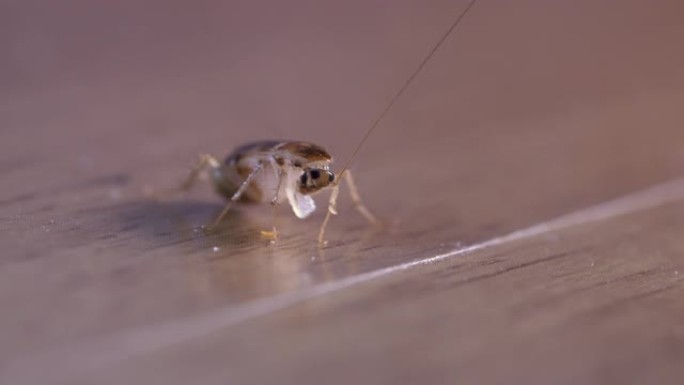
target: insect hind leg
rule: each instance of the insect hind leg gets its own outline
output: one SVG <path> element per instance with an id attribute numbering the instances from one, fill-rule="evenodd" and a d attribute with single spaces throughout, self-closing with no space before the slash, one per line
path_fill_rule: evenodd
<path id="1" fill-rule="evenodd" d="M 203 172 L 207 170 L 216 170 L 220 168 L 220 162 L 213 156 L 206 154 L 200 154 L 198 160 L 186 178 L 178 187 L 169 189 L 154 193 L 151 195 L 157 199 L 164 199 L 179 194 L 185 193 L 192 189 L 192 188 L 200 178 Z"/>

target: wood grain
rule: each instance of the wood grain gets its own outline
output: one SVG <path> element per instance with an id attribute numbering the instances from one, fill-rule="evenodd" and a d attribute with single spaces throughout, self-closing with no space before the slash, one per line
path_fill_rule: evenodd
<path id="1" fill-rule="evenodd" d="M 680 301 L 684 291 L 684 265 L 682 240 L 684 203 L 680 202 L 635 214 L 558 231 L 494 247 L 403 272 L 305 302 L 279 312 L 181 344 L 137 362 L 107 371 L 105 376 L 112 384 L 139 381 L 150 383 L 184 383 L 195 381 L 208 384 L 233 383 L 377 383 L 640 383 L 679 384 L 684 356 L 684 307 Z"/>
<path id="2" fill-rule="evenodd" d="M 199 231 L 222 207 L 221 200 L 203 185 L 187 196 L 156 202 L 143 192 L 177 185 L 201 152 L 223 156 L 245 141 L 285 138 L 318 142 L 331 152 L 340 166 L 370 123 L 466 2 L 414 1 L 255 2 L 88 2 L 8 2 L 2 6 L 0 28 L 8 59 L 0 64 L 0 310 L 0 383 L 148 382 L 319 382 L 320 376 L 366 382 L 436 382 L 615 383 L 672 382 L 681 373 L 681 296 L 680 199 L 677 187 L 665 198 L 650 195 L 648 207 L 622 206 L 629 216 L 614 215 L 520 240 L 397 274 L 374 276 L 375 272 L 458 250 L 509 234 L 680 177 L 684 169 L 683 52 L 680 47 L 682 5 L 675 1 L 630 1 L 526 2 L 481 1 L 418 77 L 351 165 L 365 201 L 386 224 L 384 231 L 369 229 L 343 193 L 340 213 L 329 226 L 330 247 L 320 254 L 315 245 L 323 210 L 303 222 L 281 206 L 279 220 L 282 237 L 275 246 L 261 239 L 258 232 L 270 226 L 270 207 L 244 207 L 232 213 L 215 235 Z"/>

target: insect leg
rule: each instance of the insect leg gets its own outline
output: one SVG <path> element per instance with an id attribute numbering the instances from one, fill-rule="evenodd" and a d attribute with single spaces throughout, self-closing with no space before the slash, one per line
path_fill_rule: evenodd
<path id="1" fill-rule="evenodd" d="M 347 186 L 353 203 L 357 211 L 363 215 L 371 224 L 375 225 L 379 225 L 379 221 L 377 219 L 368 209 L 363 203 L 358 192 L 358 189 L 350 171 L 348 169 L 342 178 L 346 178 Z"/>
<path id="2" fill-rule="evenodd" d="M 339 193 L 339 186 L 342 182 L 342 178 L 346 180 L 348 189 L 355 208 L 372 224 L 378 227 L 380 223 L 377 219 L 367 208 L 363 203 L 361 199 L 356 185 L 350 171 L 346 170 L 342 175 L 342 177 L 338 183 L 334 186 L 329 199 L 328 210 L 320 229 L 318 238 L 319 246 L 323 246 L 325 242 L 324 239 L 324 233 L 331 216 L 337 214 L 336 203 Z"/>
<path id="3" fill-rule="evenodd" d="M 276 173 L 277 181 L 277 186 L 274 195 L 271 200 L 272 212 L 272 231 L 261 231 L 262 235 L 273 240 L 277 239 L 278 234 L 277 230 L 276 221 L 276 215 L 279 197 L 282 185 L 282 176 L 283 172 L 281 168 L 277 164 L 276 160 L 272 158 L 271 165 Z"/>
<path id="4" fill-rule="evenodd" d="M 280 193 L 282 185 L 282 179 L 283 172 L 281 168 L 277 164 L 274 158 L 271 162 L 271 166 L 272 166 L 276 174 L 277 180 L 277 185 L 274 196 L 272 198 L 270 203 L 274 206 L 278 204 L 278 200 Z"/>
<path id="5" fill-rule="evenodd" d="M 225 216 L 228 212 L 234 203 L 237 202 L 253 180 L 255 178 L 259 171 L 263 169 L 263 163 L 259 163 L 249 175 L 245 179 L 242 183 L 239 188 L 232 196 L 220 214 L 216 218 L 213 222 L 209 227 L 209 230 L 217 226 Z"/>
<path id="6" fill-rule="evenodd" d="M 194 186 L 202 172 L 208 169 L 217 170 L 220 166 L 220 162 L 212 156 L 207 154 L 200 154 L 197 162 L 184 182 L 179 187 L 155 193 L 153 197 L 160 199 L 168 197 L 179 193 L 183 193 L 188 191 Z"/>
<path id="7" fill-rule="evenodd" d="M 337 213 L 336 204 L 337 198 L 339 194 L 339 183 L 334 185 L 334 186 L 331 192 L 328 205 L 328 209 L 326 215 L 319 231 L 318 240 L 319 247 L 325 246 L 324 236 L 325 230 L 330 219 L 331 215 L 336 215 Z"/>

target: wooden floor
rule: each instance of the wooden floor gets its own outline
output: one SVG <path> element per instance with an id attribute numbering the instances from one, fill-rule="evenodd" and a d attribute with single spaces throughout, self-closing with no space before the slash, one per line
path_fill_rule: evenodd
<path id="1" fill-rule="evenodd" d="M 326 146 L 343 165 L 370 123 L 465 5 L 466 1 L 351 1 L 325 2 L 264 0 L 260 2 L 133 2 L 6 2 L 0 9 L 0 38 L 8 54 L 0 69 L 0 384 L 283 384 L 354 383 L 679 384 L 684 373 L 684 103 L 684 52 L 681 48 L 684 6 L 678 1 L 479 1 L 360 151 L 352 166 L 364 200 L 386 225 L 381 231 L 368 226 L 345 195 L 328 231 L 329 246 L 320 252 L 315 238 L 325 210 L 299 221 L 286 206 L 279 208 L 280 240 L 273 246 L 259 234 L 270 225 L 270 207 L 244 207 L 233 212 L 213 235 L 200 230 L 223 206 L 205 184 L 186 196 L 158 202 L 146 193 L 178 184 L 201 152 L 223 156 L 244 141 L 277 138 L 309 140 Z"/>

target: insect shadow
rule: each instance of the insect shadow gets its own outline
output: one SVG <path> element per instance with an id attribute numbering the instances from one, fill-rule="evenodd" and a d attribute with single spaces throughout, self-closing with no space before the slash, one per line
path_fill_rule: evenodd
<path id="1" fill-rule="evenodd" d="M 205 224 L 223 208 L 219 202 L 215 203 L 196 201 L 159 201 L 152 199 L 143 199 L 119 205 L 113 209 L 117 212 L 118 229 L 113 229 L 128 240 L 130 237 L 141 238 L 153 247 L 161 247 L 187 244 L 193 249 L 218 246 L 229 246 L 233 249 L 238 249 L 254 246 L 255 240 L 259 240 L 259 225 L 253 222 L 248 215 L 243 215 L 240 211 L 236 210 L 227 215 L 216 230 L 209 233 L 205 231 Z"/>

